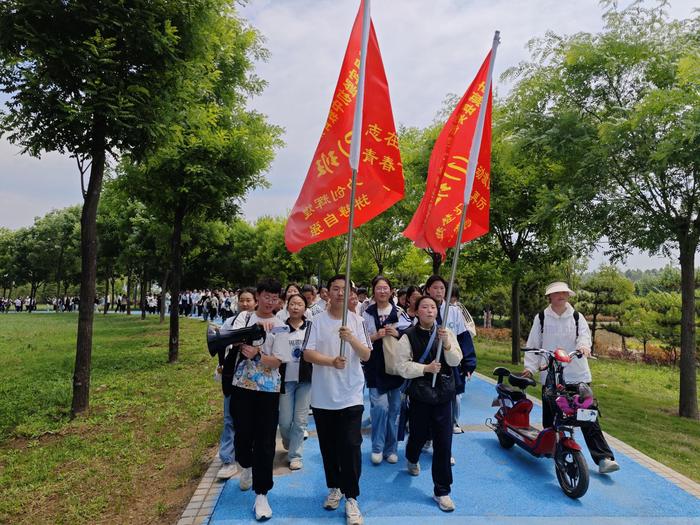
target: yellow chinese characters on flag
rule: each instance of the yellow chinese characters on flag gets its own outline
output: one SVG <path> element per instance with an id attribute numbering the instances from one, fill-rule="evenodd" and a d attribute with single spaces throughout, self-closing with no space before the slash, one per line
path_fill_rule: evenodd
<path id="1" fill-rule="evenodd" d="M 351 34 L 338 81 L 323 132 L 298 198 L 292 210 L 285 229 L 286 247 L 293 252 L 313 243 L 347 233 L 349 224 L 351 183 L 352 173 L 349 162 L 355 102 L 358 93 L 363 5 L 360 6 Z M 401 160 L 386 78 L 374 29 L 371 24 L 366 63 L 362 135 L 356 192 L 354 226 L 359 226 L 381 213 L 403 198 L 404 184 Z"/>
<path id="2" fill-rule="evenodd" d="M 480 105 L 487 104 L 486 113 L 473 186 L 465 222 L 465 227 L 461 242 L 467 242 L 487 233 L 489 229 L 491 136 L 491 89 L 486 97 L 485 88 L 490 57 L 489 52 L 476 77 L 446 123 L 436 142 L 430 158 L 425 194 L 404 235 L 413 240 L 418 248 L 430 248 L 444 256 L 447 249 L 456 245 L 460 220 L 464 204 L 468 158 L 476 127 Z"/>

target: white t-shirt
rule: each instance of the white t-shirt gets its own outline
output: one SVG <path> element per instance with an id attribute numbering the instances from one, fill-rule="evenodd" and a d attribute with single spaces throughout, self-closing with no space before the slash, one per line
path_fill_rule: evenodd
<path id="1" fill-rule="evenodd" d="M 307 333 L 310 332 L 311 322 L 307 320 L 298 330 L 276 334 L 273 345 L 273 353 L 277 355 L 288 354 L 285 376 L 285 382 L 295 381 L 299 381 L 299 367 L 305 340 L 307 339 Z"/>
<path id="2" fill-rule="evenodd" d="M 373 335 L 377 333 L 378 327 L 376 326 L 374 317 L 365 310 L 362 315 L 367 331 L 369 335 Z M 377 309 L 378 318 L 381 323 L 384 323 L 391 313 L 392 309 L 392 305 L 390 304 L 385 307 L 381 309 Z M 392 323 L 394 324 L 384 325 L 387 326 L 396 327 L 399 323 Z"/>
<path id="3" fill-rule="evenodd" d="M 345 346 L 346 367 L 342 369 L 337 369 L 331 366 L 314 366 L 312 374 L 311 397 L 311 407 L 332 410 L 339 410 L 349 407 L 363 404 L 364 377 L 359 356 L 346 341 Z M 339 330 L 342 324 L 342 319 L 332 319 L 328 311 L 324 312 L 314 317 L 307 344 L 305 349 L 314 350 L 325 356 L 335 357 L 339 355 L 340 349 L 340 343 Z M 354 335 L 371 350 L 372 346 L 362 318 L 353 312 L 348 312 L 347 326 L 351 329 Z"/>

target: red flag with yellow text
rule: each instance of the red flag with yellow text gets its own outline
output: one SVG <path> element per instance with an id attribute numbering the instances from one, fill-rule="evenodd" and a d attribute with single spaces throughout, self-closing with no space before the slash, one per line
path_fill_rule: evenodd
<path id="1" fill-rule="evenodd" d="M 467 242 L 483 235 L 489 231 L 491 131 L 491 121 L 492 97 L 490 88 L 488 97 L 484 97 L 490 56 L 489 52 L 476 77 L 446 123 L 435 144 L 430 159 L 425 194 L 410 223 L 403 233 L 419 248 L 431 248 L 445 257 L 446 249 L 456 246 L 460 220 L 464 204 L 468 158 L 481 104 L 487 104 L 482 138 L 473 185 L 461 242 Z"/>
<path id="2" fill-rule="evenodd" d="M 326 123 L 304 183 L 286 225 L 285 242 L 291 253 L 313 243 L 347 233 L 349 225 L 350 199 L 352 173 L 349 162 L 355 102 L 358 89 L 362 28 L 363 1 L 354 23 Z M 366 63 L 361 147 L 356 190 L 354 225 L 359 226 L 381 213 L 404 197 L 404 184 L 401 160 L 386 78 L 373 25 L 370 26 Z"/>

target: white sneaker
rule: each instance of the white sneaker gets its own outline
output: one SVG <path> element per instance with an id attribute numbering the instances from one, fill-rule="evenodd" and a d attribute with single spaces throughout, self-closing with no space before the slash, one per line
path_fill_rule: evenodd
<path id="1" fill-rule="evenodd" d="M 463 434 L 464 432 L 464 430 L 457 424 L 456 423 L 453 427 L 453 434 Z"/>
<path id="2" fill-rule="evenodd" d="M 338 507 L 343 495 L 339 488 L 331 488 L 323 504 L 323 508 L 329 510 L 336 510 Z"/>
<path id="3" fill-rule="evenodd" d="M 371 453 L 371 462 L 375 465 L 377 465 L 381 463 L 383 458 L 382 453 Z"/>
<path id="4" fill-rule="evenodd" d="M 387 462 L 391 464 L 395 464 L 398 462 L 398 458 L 397 454 L 393 453 L 389 455 L 388 455 L 386 459 Z"/>
<path id="5" fill-rule="evenodd" d="M 290 470 L 299 470 L 303 468 L 303 464 L 301 459 L 296 458 L 290 461 L 289 466 Z"/>
<path id="6" fill-rule="evenodd" d="M 309 434 L 307 430 L 305 428 L 303 436 L 303 440 L 307 440 L 309 436 Z"/>
<path id="7" fill-rule="evenodd" d="M 346 525 L 363 525 L 364 521 L 359 506 L 357 502 L 354 498 L 347 498 L 345 507 L 346 519 Z"/>
<path id="8" fill-rule="evenodd" d="M 257 521 L 261 521 L 269 519 L 272 517 L 272 510 L 269 504 L 268 499 L 266 495 L 258 494 L 255 499 L 254 507 L 253 508 L 255 515 Z"/>
<path id="9" fill-rule="evenodd" d="M 598 465 L 600 474 L 606 474 L 614 472 L 619 470 L 620 468 L 619 464 L 613 459 L 605 458 L 600 461 Z"/>
<path id="10" fill-rule="evenodd" d="M 217 478 L 222 479 L 229 479 L 235 475 L 237 471 L 237 464 L 235 462 L 231 463 L 223 464 L 219 470 L 217 474 Z"/>
<path id="11" fill-rule="evenodd" d="M 433 441 L 429 440 L 425 442 L 425 443 L 422 450 L 425 452 L 431 451 L 430 450 L 432 446 L 432 442 Z"/>
<path id="12" fill-rule="evenodd" d="M 240 490 L 245 491 L 249 490 L 252 485 L 252 467 L 247 468 L 242 468 L 239 480 L 239 484 Z"/>
<path id="13" fill-rule="evenodd" d="M 455 506 L 454 503 L 449 495 L 442 496 L 433 496 L 433 499 L 437 502 L 438 506 L 442 511 L 447 512 L 451 512 L 455 510 Z"/>
<path id="14" fill-rule="evenodd" d="M 450 458 L 450 462 L 451 466 L 454 466 L 456 464 L 456 460 L 455 460 L 454 456 L 451 456 Z"/>
<path id="15" fill-rule="evenodd" d="M 418 476 L 420 473 L 420 464 L 418 463 L 412 463 L 409 461 L 407 461 L 407 468 L 410 475 L 414 476 Z"/>

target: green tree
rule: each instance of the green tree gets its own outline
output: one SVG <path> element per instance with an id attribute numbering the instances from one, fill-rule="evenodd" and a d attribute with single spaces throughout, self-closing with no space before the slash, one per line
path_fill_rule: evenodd
<path id="1" fill-rule="evenodd" d="M 239 19 L 233 9 L 220 2 L 216 8 L 199 12 L 204 22 L 199 28 L 197 38 L 189 41 L 191 60 L 181 63 L 169 78 L 178 88 L 169 103 L 166 122 L 170 135 L 156 143 L 142 163 L 136 159 L 125 169 L 132 190 L 160 220 L 171 226 L 171 276 L 170 288 L 172 299 L 168 361 L 173 362 L 178 359 L 179 341 L 178 297 L 181 289 L 183 233 L 191 224 L 223 217 L 236 212 L 236 200 L 241 198 L 250 190 L 264 183 L 263 173 L 272 161 L 274 148 L 280 145 L 280 129 L 267 123 L 265 116 L 246 108 L 248 97 L 261 92 L 265 83 L 253 74 L 253 60 L 265 58 L 259 34 Z"/>
<path id="2" fill-rule="evenodd" d="M 393 268 L 401 259 L 410 244 L 409 240 L 401 234 L 404 224 L 400 215 L 392 208 L 359 227 L 356 231 L 357 242 L 353 251 L 358 250 L 363 252 L 370 257 L 376 266 L 376 273 L 382 275 L 388 269 Z"/>
<path id="3" fill-rule="evenodd" d="M 628 279 L 614 266 L 604 266 L 582 282 L 582 289 L 577 297 L 576 306 L 581 312 L 592 317 L 591 336 L 595 350 L 595 336 L 598 324 L 598 317 L 602 314 L 620 319 L 622 311 L 620 307 L 624 302 L 630 299 L 634 292 L 634 284 Z"/>
<path id="4" fill-rule="evenodd" d="M 626 327 L 632 335 L 641 341 L 643 346 L 643 355 L 646 356 L 647 350 L 647 345 L 654 335 L 654 324 L 656 313 L 652 311 L 651 306 L 645 297 L 633 296 L 624 302 L 621 306 L 621 313 L 620 320 Z"/>
<path id="5" fill-rule="evenodd" d="M 536 289 L 525 290 L 523 285 L 535 275 L 547 274 L 549 266 L 569 260 L 574 256 L 586 253 L 595 236 L 591 229 L 580 227 L 579 218 L 590 194 L 589 183 L 579 173 L 581 168 L 576 161 L 578 150 L 586 147 L 589 140 L 569 115 L 548 115 L 538 102 L 542 85 L 525 81 L 516 85 L 510 98 L 496 114 L 498 120 L 493 133 L 491 184 L 491 228 L 498 242 L 494 255 L 501 262 L 503 273 L 511 283 L 511 361 L 518 364 L 520 358 L 521 330 L 521 301 L 524 296 L 537 298 L 537 303 L 541 303 L 541 293 Z"/>
<path id="6" fill-rule="evenodd" d="M 92 342 L 93 302 L 96 289 L 96 217 L 107 155 L 128 151 L 135 156 L 159 134 L 169 132 L 161 123 L 159 109 L 168 105 L 168 93 L 179 84 L 165 73 L 185 59 L 212 11 L 218 11 L 219 6 L 212 0 L 137 2 L 79 0 L 67 2 L 36 2 L 32 0 L 8 0 L 0 3 L 0 86 L 11 97 L 0 117 L 0 133 L 32 155 L 38 156 L 45 151 L 67 153 L 76 158 L 80 172 L 84 199 L 81 217 L 81 267 L 80 306 L 73 387 L 72 414 L 88 409 Z M 89 172 L 86 185 L 83 176 Z"/>
<path id="7" fill-rule="evenodd" d="M 651 335 L 662 342 L 662 347 L 669 355 L 669 359 L 675 367 L 677 360 L 677 352 L 681 345 L 681 331 L 682 327 L 680 311 L 682 307 L 682 299 L 680 294 L 667 292 L 652 292 L 645 297 L 653 313 L 651 327 Z"/>
<path id="8" fill-rule="evenodd" d="M 419 285 L 425 283 L 432 271 L 432 260 L 424 251 L 411 245 L 409 246 L 404 255 L 398 263 L 392 270 L 391 275 L 396 280 L 396 284 L 411 285 Z"/>
<path id="9" fill-rule="evenodd" d="M 604 210 L 608 215 L 601 224 L 610 242 L 610 254 L 622 257 L 634 247 L 652 253 L 678 251 L 681 270 L 681 341 L 679 415 L 698 419 L 695 329 L 695 260 L 700 234 L 700 136 L 697 132 L 700 121 L 700 15 L 679 21 L 669 19 L 663 2 L 648 9 L 639 0 L 622 10 L 611 0 L 605 18 L 605 29 L 599 34 L 578 33 L 569 37 L 551 34 L 532 44 L 534 61 L 518 69 L 522 77 L 550 86 L 542 95 L 542 104 L 553 114 L 575 114 L 583 127 L 592 128 L 596 140 L 583 156 L 592 172 L 591 181 L 600 191 L 596 199 L 590 199 L 591 207 Z"/>
<path id="10" fill-rule="evenodd" d="M 17 279 L 15 263 L 15 232 L 5 228 L 0 228 L 0 283 L 3 291 L 1 297 L 10 297 L 14 287 L 14 283 Z"/>

